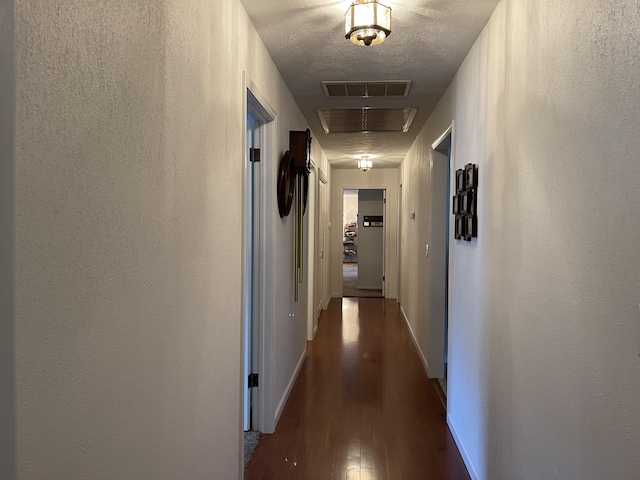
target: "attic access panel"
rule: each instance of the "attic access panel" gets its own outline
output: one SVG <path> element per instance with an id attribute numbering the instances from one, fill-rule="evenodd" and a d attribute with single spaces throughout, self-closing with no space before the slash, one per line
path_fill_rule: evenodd
<path id="1" fill-rule="evenodd" d="M 348 133 L 375 132 L 396 132 L 407 133 L 417 112 L 417 108 L 394 108 L 356 107 L 354 108 L 330 109 L 318 109 L 317 112 L 325 133 Z"/>

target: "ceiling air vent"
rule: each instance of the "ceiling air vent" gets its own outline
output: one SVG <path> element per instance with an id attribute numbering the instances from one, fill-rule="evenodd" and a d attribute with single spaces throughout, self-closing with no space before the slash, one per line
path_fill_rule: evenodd
<path id="1" fill-rule="evenodd" d="M 328 81 L 322 81 L 324 92 L 326 97 L 330 98 L 335 97 L 358 97 L 362 98 L 371 97 L 390 97 L 407 96 L 411 85 L 411 81 L 373 81 L 369 82 L 345 81 L 332 82 Z"/>
<path id="2" fill-rule="evenodd" d="M 318 109 L 317 112 L 325 133 L 350 133 L 373 132 L 399 132 L 406 133 L 409 129 L 412 122 L 417 112 L 417 108 L 381 108 L 367 107 L 359 108 L 329 109 Z"/>

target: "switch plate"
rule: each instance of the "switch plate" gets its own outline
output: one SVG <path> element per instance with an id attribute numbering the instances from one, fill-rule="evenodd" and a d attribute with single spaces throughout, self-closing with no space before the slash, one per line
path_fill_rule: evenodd
<path id="1" fill-rule="evenodd" d="M 425 256 L 428 257 L 429 255 L 429 244 L 426 244 L 425 249 Z"/>

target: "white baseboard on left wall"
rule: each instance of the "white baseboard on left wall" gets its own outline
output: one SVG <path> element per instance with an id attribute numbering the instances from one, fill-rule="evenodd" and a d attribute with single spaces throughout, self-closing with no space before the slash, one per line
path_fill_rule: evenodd
<path id="1" fill-rule="evenodd" d="M 291 391 L 294 384 L 296 380 L 302 365 L 306 357 L 306 348 L 305 348 L 291 377 L 286 389 L 281 398 L 275 413 L 275 422 L 276 427 L 281 414 Z"/>

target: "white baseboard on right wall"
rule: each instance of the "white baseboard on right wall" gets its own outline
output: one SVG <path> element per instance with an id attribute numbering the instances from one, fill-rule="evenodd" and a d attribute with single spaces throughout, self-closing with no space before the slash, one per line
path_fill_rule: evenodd
<path id="1" fill-rule="evenodd" d="M 455 442 L 459 450 L 464 463 L 472 479 L 473 480 L 484 480 L 482 476 L 480 475 L 476 466 L 465 447 L 457 430 L 453 421 L 447 412 L 447 424 L 451 432 Z M 408 328 L 419 356 L 428 375 L 428 363 L 418 344 L 417 340 L 405 311 L 401 305 L 400 310 Z"/>

